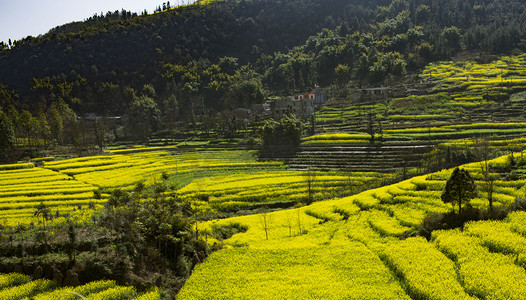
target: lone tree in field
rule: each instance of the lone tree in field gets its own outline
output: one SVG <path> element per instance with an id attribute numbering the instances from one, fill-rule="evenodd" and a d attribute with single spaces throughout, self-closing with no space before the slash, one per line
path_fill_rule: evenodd
<path id="1" fill-rule="evenodd" d="M 44 228 L 46 227 L 46 220 L 49 220 L 51 213 L 51 211 L 47 205 L 42 202 L 40 202 L 40 204 L 35 206 L 34 216 L 38 217 L 41 216 Z"/>
<path id="2" fill-rule="evenodd" d="M 491 213 L 493 204 L 493 195 L 495 187 L 495 181 L 498 179 L 495 175 L 491 174 L 491 167 L 488 162 L 493 155 L 494 154 L 489 143 L 487 139 L 476 139 L 474 142 L 474 146 L 473 151 L 476 159 L 480 161 L 480 165 L 483 176 L 483 179 L 481 183 L 481 190 L 486 193 L 489 204 L 489 209 Z"/>
<path id="3" fill-rule="evenodd" d="M 308 197 L 307 202 L 308 200 L 308 204 L 311 204 L 314 200 L 314 196 L 313 198 L 314 192 L 313 186 L 316 179 L 316 173 L 312 170 L 308 168 L 303 174 L 305 181 L 307 185 L 307 189 Z"/>
<path id="4" fill-rule="evenodd" d="M 474 181 L 468 170 L 455 168 L 450 177 L 447 181 L 444 189 L 442 193 L 441 198 L 444 203 L 452 203 L 454 207 L 458 203 L 459 210 L 459 214 L 461 213 L 462 203 L 468 201 L 473 198 L 477 195 L 476 186 Z"/>
<path id="5" fill-rule="evenodd" d="M 265 232 L 266 241 L 267 240 L 269 239 L 268 235 L 270 230 L 271 222 L 271 215 L 267 213 L 264 213 L 260 215 L 260 220 L 262 227 Z"/>

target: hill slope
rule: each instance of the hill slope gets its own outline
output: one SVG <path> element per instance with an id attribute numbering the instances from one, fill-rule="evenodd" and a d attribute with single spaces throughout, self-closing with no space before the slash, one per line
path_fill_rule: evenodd
<path id="1" fill-rule="evenodd" d="M 92 111 L 102 113 L 121 114 L 126 111 L 135 93 L 139 95 L 146 85 L 153 84 L 155 93 L 146 93 L 160 106 L 173 94 L 180 100 L 179 118 L 190 114 L 188 102 L 204 103 L 207 108 L 222 109 L 248 105 L 264 100 L 257 92 L 288 93 L 311 88 L 317 83 L 325 86 L 333 83 L 344 84 L 351 79 L 373 84 L 378 84 L 439 58 L 449 58 L 460 50 L 470 50 L 499 53 L 525 48 L 524 2 L 518 1 L 473 1 L 439 0 L 353 1 L 331 0 L 322 2 L 309 0 L 281 1 L 241 1 L 229 0 L 181 7 L 151 15 L 137 16 L 123 13 L 57 29 L 41 37 L 25 39 L 17 42 L 15 47 L 0 51 L 0 82 L 18 91 L 24 103 L 39 103 L 44 107 L 61 97 L 78 112 Z"/>
<path id="2" fill-rule="evenodd" d="M 305 207 L 292 210 L 213 221 L 201 225 L 202 229 L 219 230 L 223 227 L 247 228 L 246 232 L 237 233 L 224 241 L 226 248 L 211 255 L 206 262 L 198 266 L 179 294 L 179 299 L 228 298 L 242 298 L 256 295 L 263 298 L 314 298 L 326 297 L 340 299 L 375 299 L 379 298 L 400 299 L 471 299 L 491 294 L 495 299 L 522 299 L 526 296 L 520 285 L 526 283 L 524 226 L 520 224 L 526 216 L 525 212 L 512 212 L 505 221 L 480 221 L 467 223 L 464 232 L 453 230 L 434 231 L 430 242 L 422 237 L 409 237 L 421 226 L 426 214 L 447 212 L 452 208 L 440 200 L 441 191 L 452 170 L 445 170 L 428 176 L 421 176 L 393 185 L 368 191 L 347 198 L 321 202 Z M 499 206 L 510 205 L 517 197 L 524 197 L 524 179 L 513 181 L 504 179 L 496 181 L 494 199 L 498 199 Z M 489 162 L 495 174 L 509 167 L 507 156 Z M 479 162 L 462 166 L 471 172 L 477 180 L 482 180 Z M 471 206 L 483 208 L 488 204 L 482 192 L 480 198 L 472 199 Z M 458 279 L 457 270 L 463 279 Z"/>

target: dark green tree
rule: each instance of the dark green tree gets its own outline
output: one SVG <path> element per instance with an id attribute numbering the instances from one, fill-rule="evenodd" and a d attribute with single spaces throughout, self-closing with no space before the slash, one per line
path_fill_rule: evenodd
<path id="1" fill-rule="evenodd" d="M 179 104 L 177 99 L 175 95 L 173 94 L 167 97 L 163 102 L 163 120 L 165 124 L 169 129 L 173 129 L 174 126 L 175 128 L 175 123 L 179 114 Z"/>
<path id="2" fill-rule="evenodd" d="M 444 28 L 440 36 L 440 54 L 446 57 L 454 55 L 458 51 L 460 50 L 461 46 L 460 41 L 461 43 L 461 32 L 459 28 L 453 26 Z"/>
<path id="3" fill-rule="evenodd" d="M 62 144 L 63 140 L 64 130 L 64 121 L 60 113 L 57 109 L 53 107 L 49 110 L 47 114 L 48 122 L 50 126 L 51 137 L 59 144 Z"/>
<path id="4" fill-rule="evenodd" d="M 9 150 L 13 146 L 15 138 L 13 125 L 11 121 L 4 112 L 0 111 L 0 160 L 7 160 L 7 154 Z"/>
<path id="5" fill-rule="evenodd" d="M 139 96 L 141 97 L 136 97 L 130 105 L 130 127 L 132 135 L 144 141 L 156 130 L 158 129 L 158 125 L 160 118 L 160 112 L 155 101 L 150 97 L 146 95 Z"/>
<path id="6" fill-rule="evenodd" d="M 461 212 L 463 202 L 464 203 L 475 197 L 477 195 L 477 191 L 476 186 L 474 180 L 470 174 L 468 170 L 462 169 L 456 167 L 447 181 L 444 189 L 442 193 L 441 198 L 444 203 L 452 203 L 453 206 L 458 205 L 459 209 L 459 215 Z"/>
<path id="7" fill-rule="evenodd" d="M 297 149 L 301 141 L 302 125 L 301 121 L 292 116 L 286 116 L 279 121 L 279 122 L 272 120 L 266 122 L 262 129 L 263 151 L 265 153 L 272 156 L 287 155 L 287 156 L 293 154 Z"/>
<path id="8" fill-rule="evenodd" d="M 38 115 L 37 122 L 38 120 L 38 137 L 43 140 L 45 144 L 47 144 L 51 135 L 51 130 L 46 116 L 44 112 L 40 111 Z"/>
<path id="9" fill-rule="evenodd" d="M 350 81 L 352 73 L 352 68 L 345 64 L 339 64 L 335 69 L 336 78 L 337 84 L 341 87 L 348 83 Z"/>
<path id="10" fill-rule="evenodd" d="M 23 110 L 20 115 L 19 126 L 20 126 L 20 130 L 19 135 L 25 137 L 27 145 L 31 148 L 34 143 L 34 140 L 39 126 L 38 121 L 36 118 L 34 118 L 30 112 L 26 110 Z"/>
<path id="11" fill-rule="evenodd" d="M 258 103 L 263 103 L 265 99 L 266 93 L 258 76 L 250 66 L 244 66 L 235 72 L 235 75 L 231 77 L 230 87 L 226 91 L 221 100 L 223 108 L 229 109 L 231 110 L 239 107 L 248 108 L 253 104 Z"/>
<path id="12" fill-rule="evenodd" d="M 429 17 L 431 13 L 430 7 L 428 5 L 422 4 L 417 7 L 415 15 L 415 23 L 419 25 L 429 20 Z"/>

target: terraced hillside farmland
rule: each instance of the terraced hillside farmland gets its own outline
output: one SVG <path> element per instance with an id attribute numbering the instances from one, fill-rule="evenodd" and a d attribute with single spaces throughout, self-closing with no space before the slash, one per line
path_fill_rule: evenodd
<path id="1" fill-rule="evenodd" d="M 42 279 L 36 280 L 31 280 L 30 276 L 14 273 L 8 274 L 0 274 L 0 299 L 33 299 L 37 300 L 52 299 L 77 299 L 81 298 L 86 299 L 132 299 L 145 300 L 162 299 L 158 290 L 154 290 L 139 294 L 134 287 L 118 286 L 114 281 L 104 280 L 91 282 L 87 284 L 74 287 L 58 287 L 58 283 L 51 280 Z"/>
<path id="2" fill-rule="evenodd" d="M 434 126 L 384 130 L 382 136 L 375 135 L 376 142 L 370 143 L 371 136 L 363 134 L 346 134 L 338 133 L 313 135 L 304 139 L 297 154 L 289 164 L 292 169 L 313 168 L 323 170 L 367 171 L 374 170 L 381 172 L 391 172 L 406 168 L 417 168 L 422 166 L 423 155 L 431 151 L 437 146 L 442 149 L 464 150 L 474 148 L 477 139 L 485 138 L 489 147 L 498 152 L 520 151 L 526 148 L 526 122 L 510 122 L 508 123 L 480 123 Z"/>
<path id="3" fill-rule="evenodd" d="M 383 181 L 388 180 L 391 176 L 370 172 L 365 173 L 361 172 L 346 173 L 328 172 L 312 172 L 283 171 L 279 172 L 254 173 L 250 174 L 236 174 L 228 176 L 217 176 L 194 180 L 191 184 L 177 191 L 185 199 L 199 199 L 192 202 L 202 210 L 229 211 L 235 211 L 241 209 L 264 207 L 277 208 L 291 207 L 300 202 L 306 203 L 354 194 L 372 187 L 379 186 Z"/>
<path id="4" fill-rule="evenodd" d="M 281 162 L 260 163 L 256 161 L 253 152 L 239 151 L 216 151 L 182 152 L 153 151 L 141 153 L 120 154 L 86 157 L 45 163 L 44 168 L 53 170 L 71 176 L 80 181 L 88 182 L 102 188 L 113 188 L 132 189 L 136 183 L 141 182 L 148 186 L 161 178 L 163 174 L 174 175 L 177 186 L 184 186 L 196 178 L 233 172 L 250 172 L 280 170 L 284 169 Z"/>
<path id="5" fill-rule="evenodd" d="M 98 189 L 96 186 L 86 183 L 74 180 L 67 175 L 55 172 L 47 169 L 37 168 L 32 164 L 23 164 L 21 165 L 2 166 L 3 169 L 10 168 L 14 166 L 23 166 L 23 169 L 5 170 L 0 170 L 0 219 L 2 224 L 13 226 L 19 224 L 39 223 L 42 218 L 41 216 L 35 216 L 35 206 L 42 202 L 45 203 L 49 210 L 48 215 L 55 217 L 60 217 L 66 215 L 70 215 L 80 208 L 91 206 L 94 208 L 99 204 L 106 202 L 107 195 L 102 194 L 95 198 L 94 191 Z"/>
<path id="6" fill-rule="evenodd" d="M 315 115 L 315 130 L 317 134 L 304 139 L 299 152 L 292 162 L 292 168 L 301 168 L 307 166 L 320 169 L 333 169 L 338 168 L 365 171 L 371 170 L 388 172 L 420 165 L 419 156 L 442 143 L 462 143 L 470 139 L 484 137 L 495 143 L 514 140 L 506 150 L 521 151 L 523 142 L 516 143 L 526 135 L 526 108 L 526 55 L 519 56 L 503 57 L 490 63 L 483 64 L 470 61 L 462 62 L 445 62 L 428 65 L 420 76 L 422 82 L 416 86 L 421 90 L 415 90 L 414 86 L 391 87 L 394 89 L 407 89 L 411 95 L 401 97 L 389 95 L 377 99 L 367 100 L 349 95 L 349 99 L 322 107 Z"/>
<path id="7" fill-rule="evenodd" d="M 430 143 L 415 142 L 385 143 L 370 144 L 366 142 L 358 143 L 350 142 L 348 143 L 344 140 L 335 140 L 322 138 L 330 135 L 310 136 L 300 147 L 300 150 L 289 164 L 289 167 L 293 169 L 302 169 L 337 170 L 352 172 L 367 172 L 373 170 L 380 172 L 393 172 L 406 168 L 416 168 L 421 166 L 422 155 L 432 150 L 434 145 Z M 308 142 L 316 138 L 316 143 Z"/>
<path id="8" fill-rule="evenodd" d="M 324 107 L 316 114 L 316 123 L 321 133 L 348 132 L 366 132 L 371 116 L 375 124 L 381 120 L 384 129 L 392 129 L 404 127 L 432 127 L 436 125 L 450 125 L 460 123 L 501 122 L 526 122 L 526 113 L 524 109 L 526 84 L 526 55 L 522 54 L 518 56 L 510 56 L 502 57 L 490 63 L 477 63 L 473 61 L 455 62 L 441 62 L 428 65 L 420 75 L 421 84 L 404 86 L 413 95 L 403 96 L 387 96 L 382 99 L 364 101 L 347 99 L 347 104 L 337 104 Z M 421 89 L 415 92 L 414 87 Z"/>
<path id="9" fill-rule="evenodd" d="M 132 191 L 140 182 L 147 187 L 157 182 L 165 183 L 166 193 L 176 194 L 193 203 L 194 207 L 200 211 L 211 213 L 224 212 L 228 213 L 259 208 L 291 207 L 300 202 L 306 203 L 321 200 L 351 195 L 373 187 L 378 187 L 393 176 L 373 172 L 359 173 L 287 171 L 281 162 L 258 162 L 255 158 L 255 152 L 239 151 L 214 151 L 180 152 L 153 151 L 149 152 L 96 156 L 45 162 L 42 168 L 38 168 L 31 164 L 7 165 L 2 168 L 24 168 L 20 169 L 0 171 L 0 216 L 5 224 L 13 226 L 19 223 L 37 223 L 42 220 L 42 216 L 36 216 L 35 207 L 42 201 L 51 211 L 50 216 L 60 216 L 71 215 L 74 211 L 85 212 L 84 208 L 94 208 L 106 202 L 111 190 L 118 188 Z"/>
<path id="10" fill-rule="evenodd" d="M 202 151 L 200 152 L 154 152 L 92 157 L 46 163 L 44 167 L 73 176 L 77 180 L 89 183 L 102 188 L 115 188 L 132 189 L 137 183 L 142 182 L 147 186 L 161 179 L 163 175 L 172 182 L 175 189 L 182 188 L 176 193 L 194 202 L 196 206 L 206 210 L 232 211 L 264 206 L 273 206 L 284 207 L 291 206 L 301 201 L 309 201 L 349 195 L 363 190 L 367 187 L 377 186 L 390 176 L 372 172 L 366 173 L 310 173 L 286 171 L 281 162 L 256 162 L 255 152 L 237 151 Z"/>
<path id="11" fill-rule="evenodd" d="M 504 221 L 474 221 L 466 224 L 465 231 L 453 230 L 435 231 L 429 241 L 422 237 L 413 237 L 428 214 L 449 212 L 453 207 L 440 201 L 440 194 L 452 170 L 446 170 L 426 176 L 421 176 L 393 185 L 371 190 L 346 198 L 315 203 L 309 206 L 285 211 L 210 221 L 200 224 L 213 233 L 231 227 L 247 229 L 223 240 L 226 249 L 215 252 L 202 265 L 198 265 L 179 295 L 179 299 L 226 298 L 243 298 L 255 295 L 264 298 L 279 298 L 293 295 L 301 298 L 314 299 L 327 296 L 336 299 L 472 299 L 489 296 L 493 299 L 524 299 L 526 295 L 522 285 L 526 280 L 523 258 L 526 240 L 522 223 L 526 217 L 525 212 L 513 212 Z M 495 198 L 498 206 L 510 206 L 517 198 L 525 197 L 526 179 L 508 180 L 496 171 L 509 167 L 509 157 L 502 157 L 490 162 L 499 180 L 495 181 Z M 473 174 L 479 186 L 484 182 L 479 162 L 463 166 Z M 488 202 L 484 193 L 479 193 L 479 197 L 471 201 L 472 207 L 487 208 Z"/>

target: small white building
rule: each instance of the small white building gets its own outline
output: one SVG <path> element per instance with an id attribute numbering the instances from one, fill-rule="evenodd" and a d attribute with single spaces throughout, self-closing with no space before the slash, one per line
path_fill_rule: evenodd
<path id="1" fill-rule="evenodd" d="M 316 88 L 309 93 L 301 93 L 296 95 L 296 99 L 302 99 L 306 98 L 310 99 L 314 101 L 314 105 L 317 107 L 323 104 L 327 101 L 328 97 L 326 93 L 317 86 L 316 87 Z"/>
<path id="2" fill-rule="evenodd" d="M 291 96 L 283 100 L 277 101 L 272 101 L 271 106 L 272 115 L 275 120 L 278 120 L 288 114 L 292 114 L 299 118 L 304 119 L 309 117 L 314 111 L 314 98 L 308 97 L 300 97 L 296 98 Z"/>
<path id="3" fill-rule="evenodd" d="M 288 114 L 292 114 L 301 119 L 305 119 L 314 113 L 315 108 L 325 103 L 328 98 L 327 94 L 318 87 L 316 87 L 313 91 L 306 93 L 301 93 L 279 100 L 275 100 L 271 102 L 270 110 L 271 110 L 273 118 L 277 120 Z"/>

